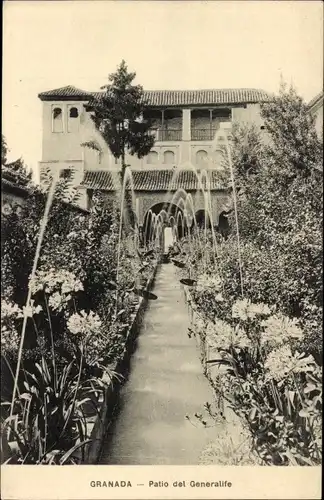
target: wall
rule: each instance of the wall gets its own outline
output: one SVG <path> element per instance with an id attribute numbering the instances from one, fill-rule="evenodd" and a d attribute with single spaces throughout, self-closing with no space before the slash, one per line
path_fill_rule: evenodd
<path id="1" fill-rule="evenodd" d="M 80 181 L 85 170 L 97 170 L 120 169 L 120 162 L 115 160 L 100 134 L 95 128 L 89 113 L 84 108 L 85 101 L 54 101 L 50 102 L 46 101 L 43 104 L 43 124 L 42 161 L 40 165 L 40 169 L 48 167 L 53 171 L 71 166 L 77 174 L 76 182 Z M 164 164 L 163 160 L 165 151 L 172 151 L 175 156 L 175 164 L 180 164 L 188 161 L 197 166 L 196 157 L 197 151 L 203 150 L 207 152 L 209 160 L 207 167 L 214 166 L 217 154 L 211 140 L 191 141 L 191 127 L 209 128 L 209 118 L 194 118 L 189 109 L 182 109 L 182 116 L 168 119 L 166 110 L 166 121 L 168 121 L 168 128 L 182 128 L 182 141 L 156 141 L 153 149 L 158 155 L 157 163 L 151 163 L 147 157 L 139 159 L 135 156 L 126 155 L 126 162 L 134 169 L 157 168 L 172 168 L 173 165 Z M 245 107 L 232 107 L 232 120 L 247 123 L 255 123 L 259 128 L 262 124 L 260 113 L 260 106 L 256 104 L 249 104 Z M 52 132 L 52 112 L 55 107 L 60 107 L 63 112 L 63 132 Z M 68 126 L 70 122 L 68 116 L 69 111 L 72 106 L 77 108 L 79 112 L 78 125 L 73 130 Z M 99 157 L 98 152 L 81 146 L 81 142 L 94 141 L 102 148 L 102 153 Z M 217 129 L 221 126 L 220 120 L 227 120 L 215 115 L 213 122 Z"/>
<path id="2" fill-rule="evenodd" d="M 98 169 L 99 162 L 97 153 L 88 148 L 80 147 L 82 143 L 88 141 L 94 141 L 99 144 L 103 152 L 100 165 L 104 168 L 108 168 L 114 163 L 114 159 L 111 154 L 108 147 L 99 133 L 96 129 L 92 121 L 89 113 L 87 113 L 84 107 L 85 102 L 79 101 L 53 101 L 49 102 L 45 101 L 43 104 L 43 128 L 42 151 L 42 162 L 61 162 L 68 161 L 84 161 L 85 169 Z M 57 107 L 62 109 L 63 113 L 63 132 L 53 132 L 53 124 L 52 117 L 53 109 Z M 69 126 L 70 121 L 68 117 L 70 107 L 75 107 L 79 110 L 79 115 L 78 119 L 72 119 L 78 121 L 78 126 L 72 130 Z"/>

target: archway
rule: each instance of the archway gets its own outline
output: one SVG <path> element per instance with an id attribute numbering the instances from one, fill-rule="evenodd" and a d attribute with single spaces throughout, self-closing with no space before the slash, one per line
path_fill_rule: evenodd
<path id="1" fill-rule="evenodd" d="M 217 229 L 220 234 L 226 239 L 228 238 L 230 231 L 230 227 L 228 218 L 230 214 L 230 211 L 226 212 L 224 211 L 220 213 L 219 218 Z"/>
<path id="2" fill-rule="evenodd" d="M 205 228 L 207 224 L 207 229 L 210 229 L 211 227 L 211 223 L 210 218 L 207 212 L 203 209 L 199 210 L 198 210 L 195 215 L 196 222 L 199 229 L 205 229 Z"/>
<path id="3" fill-rule="evenodd" d="M 169 228 L 166 237 L 170 240 L 170 228 L 172 231 L 173 236 L 176 240 L 182 238 L 185 234 L 186 229 L 183 211 L 180 207 L 172 203 L 167 202 L 163 203 L 158 203 L 152 206 L 147 212 L 144 217 L 143 234 L 144 244 L 146 245 L 157 237 L 161 237 L 161 242 L 164 246 L 165 228 Z"/>

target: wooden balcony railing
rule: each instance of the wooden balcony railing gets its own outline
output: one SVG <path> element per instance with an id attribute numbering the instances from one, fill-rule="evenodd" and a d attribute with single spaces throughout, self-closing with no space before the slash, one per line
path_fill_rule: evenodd
<path id="1" fill-rule="evenodd" d="M 217 128 L 206 128 L 202 129 L 198 128 L 200 129 L 191 129 L 191 140 L 196 141 L 210 141 L 214 139 Z"/>
<path id="2" fill-rule="evenodd" d="M 169 141 L 181 141 L 182 139 L 182 129 L 152 129 L 151 132 L 155 137 L 157 141 L 162 141 L 160 142 Z"/>

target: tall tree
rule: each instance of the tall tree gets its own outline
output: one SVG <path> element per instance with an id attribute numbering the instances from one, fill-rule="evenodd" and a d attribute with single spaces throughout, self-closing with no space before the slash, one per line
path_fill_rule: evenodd
<path id="1" fill-rule="evenodd" d="M 97 129 L 101 134 L 113 155 L 113 156 L 121 161 L 123 175 L 126 167 L 125 159 L 127 153 L 141 158 L 148 154 L 154 144 L 154 138 L 149 132 L 151 123 L 146 119 L 144 119 L 144 113 L 146 106 L 143 89 L 141 85 L 134 85 L 133 82 L 136 76 L 135 72 L 129 72 L 124 59 L 119 66 L 116 72 L 109 75 L 109 83 L 101 88 L 104 90 L 102 95 L 89 102 L 88 110 L 92 112 L 92 119 Z M 95 143 L 84 143 L 84 145 L 96 149 Z"/>

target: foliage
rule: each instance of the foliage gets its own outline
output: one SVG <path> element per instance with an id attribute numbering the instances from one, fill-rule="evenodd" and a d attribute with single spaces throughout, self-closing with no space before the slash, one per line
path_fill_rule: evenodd
<path id="1" fill-rule="evenodd" d="M 278 96 L 263 105 L 262 110 L 267 136 L 262 138 L 254 127 L 234 125 L 230 142 L 232 164 L 237 191 L 237 211 L 240 241 L 240 262 L 238 256 L 237 229 L 234 212 L 230 218 L 231 234 L 227 239 L 197 232 L 192 235 L 190 246 L 181 244 L 181 254 L 177 256 L 185 277 L 188 272 L 192 282 L 190 296 L 196 319 L 189 329 L 201 338 L 205 371 L 214 389 L 242 419 L 251 436 L 253 448 L 265 465 L 315 465 L 321 463 L 322 365 L 321 317 L 322 311 L 322 221 L 318 214 L 322 212 L 322 147 L 316 134 L 312 117 L 308 115 L 306 107 L 292 88 L 288 92 L 282 87 Z"/>
<path id="2" fill-rule="evenodd" d="M 20 463 L 75 463 L 75 453 L 86 443 L 85 418 L 88 405 L 98 408 L 98 395 L 102 389 L 101 378 L 104 372 L 111 378 L 117 376 L 113 369 L 125 348 L 126 334 L 139 301 L 135 288 L 135 282 L 144 287 L 156 263 L 155 252 L 146 264 L 136 249 L 136 233 L 122 231 L 119 243 L 119 216 L 115 202 L 109 203 L 96 192 L 90 213 L 82 212 L 71 204 L 76 198 L 66 180 L 59 180 L 47 223 L 36 273 L 30 276 L 49 186 L 42 193 L 37 187 L 33 188 L 20 214 L 11 213 L 4 217 L 2 228 L 2 309 L 1 336 L 2 360 L 6 369 L 5 390 L 1 392 L 4 405 L 2 422 L 10 441 L 9 459 Z M 10 403 L 25 319 L 26 323 L 17 392 L 14 402 L 12 418 L 8 409 Z M 28 291 L 32 294 L 29 306 L 25 308 Z"/>
<path id="3" fill-rule="evenodd" d="M 14 402 L 14 414 L 4 419 L 2 438 L 4 444 L 5 438 L 10 451 L 9 463 L 24 464 L 73 464 L 78 459 L 75 455 L 76 450 L 87 443 L 87 436 L 85 404 L 89 402 L 95 404 L 104 388 L 103 383 L 97 379 L 81 380 L 82 364 L 78 367 L 77 363 L 73 360 L 63 368 L 59 374 L 54 363 L 51 357 L 49 363 L 43 355 L 39 364 L 36 363 L 33 371 L 23 370 L 24 384 L 24 392 L 17 395 Z M 91 395 L 95 395 L 95 400 L 91 399 Z M 2 406 L 10 406 L 8 402 Z"/>
<path id="4" fill-rule="evenodd" d="M 143 89 L 140 85 L 132 85 L 137 73 L 129 72 L 125 61 L 122 61 L 116 72 L 109 76 L 109 83 L 103 87 L 105 91 L 100 97 L 89 103 L 89 109 L 92 113 L 92 118 L 97 128 L 106 142 L 115 158 L 121 158 L 123 167 L 125 164 L 125 155 L 127 151 L 132 155 L 136 155 L 140 158 L 148 154 L 154 143 L 154 137 L 149 133 L 150 123 L 142 118 L 146 106 Z"/>
<path id="5" fill-rule="evenodd" d="M 16 160 L 8 163 L 7 155 L 10 150 L 7 145 L 6 138 L 2 134 L 1 151 L 1 155 L 2 175 L 7 177 L 14 182 L 23 186 L 24 186 L 30 183 L 32 178 L 32 173 L 27 168 L 22 158 Z"/>
<path id="6" fill-rule="evenodd" d="M 233 130 L 231 145 L 234 172 L 238 193 L 237 206 L 241 244 L 243 281 L 252 298 L 276 305 L 286 314 L 300 318 L 306 331 L 304 348 L 320 359 L 322 350 L 318 327 L 321 315 L 322 301 L 322 220 L 318 215 L 323 209 L 322 145 L 317 136 L 313 118 L 308 114 L 306 106 L 292 87 L 287 91 L 282 85 L 279 95 L 261 107 L 268 139 L 265 143 L 251 128 L 235 126 Z M 223 273 L 235 279 L 231 286 L 235 295 L 239 296 L 239 284 L 235 270 L 237 266 L 236 249 L 235 222 L 233 214 L 230 220 L 233 236 L 221 250 Z"/>

